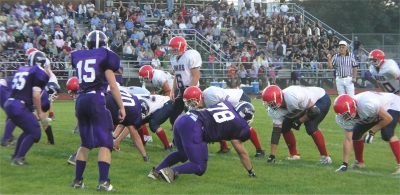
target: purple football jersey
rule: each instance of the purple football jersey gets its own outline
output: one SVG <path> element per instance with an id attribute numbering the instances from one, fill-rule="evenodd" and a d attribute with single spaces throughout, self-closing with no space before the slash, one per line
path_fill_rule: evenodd
<path id="1" fill-rule="evenodd" d="M 26 66 L 20 66 L 16 72 L 14 77 L 12 81 L 12 89 L 10 97 L 24 101 L 26 106 L 28 107 L 33 106 L 32 93 L 33 95 L 33 87 L 38 87 L 42 89 L 43 90 L 47 83 L 49 79 L 49 77 L 44 69 L 39 66 L 34 66 L 30 67 Z"/>
<path id="2" fill-rule="evenodd" d="M 78 77 L 79 85 L 79 89 L 78 93 L 85 93 L 93 91 L 97 91 L 105 93 L 107 88 L 108 83 L 105 75 L 105 71 L 109 69 L 114 72 L 118 70 L 120 66 L 120 59 L 118 55 L 111 51 L 103 47 L 97 49 L 87 50 L 80 50 L 72 52 L 71 55 L 72 66 L 76 69 L 76 73 Z"/>
<path id="3" fill-rule="evenodd" d="M 141 108 L 140 103 L 137 97 L 128 93 L 123 90 L 120 90 L 121 96 L 124 106 L 126 114 L 124 121 L 120 123 L 118 118 L 118 114 L 119 108 L 111 93 L 110 92 L 106 93 L 106 108 L 110 111 L 112 118 L 114 126 L 115 125 L 121 124 L 125 126 L 130 126 L 132 125 L 138 128 L 140 127 L 142 123 Z"/>
<path id="4" fill-rule="evenodd" d="M 3 85 L 0 85 L 0 104 L 1 108 L 4 108 L 4 105 L 5 103 L 8 99 L 11 93 L 12 79 L 10 78 L 6 79 L 5 80 L 7 86 Z"/>
<path id="5" fill-rule="evenodd" d="M 248 124 L 242 117 L 238 115 L 233 106 L 227 100 L 222 102 L 214 105 L 204 110 L 197 110 L 189 111 L 189 113 L 194 114 L 194 118 L 195 117 L 203 123 L 203 140 L 206 142 L 218 142 L 223 140 L 227 140 L 238 139 L 242 141 L 247 141 L 250 137 L 250 128 Z"/>

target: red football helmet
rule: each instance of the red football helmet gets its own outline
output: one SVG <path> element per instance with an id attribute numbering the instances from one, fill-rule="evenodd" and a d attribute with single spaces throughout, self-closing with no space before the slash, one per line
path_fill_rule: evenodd
<path id="1" fill-rule="evenodd" d="M 267 87 L 266 87 L 263 92 L 262 94 L 262 98 L 264 102 L 264 106 L 267 108 L 277 109 L 280 108 L 283 102 L 283 93 L 281 89 L 277 86 L 275 85 L 271 85 Z"/>
<path id="2" fill-rule="evenodd" d="M 378 49 L 376 49 L 371 51 L 368 58 L 372 65 L 376 66 L 374 67 L 378 67 L 380 66 L 384 63 L 385 57 L 385 56 L 384 52 Z"/>
<path id="3" fill-rule="evenodd" d="M 77 77 L 72 77 L 67 81 L 66 86 L 66 87 L 68 91 L 68 93 L 77 93 L 79 88 L 79 82 Z"/>
<path id="4" fill-rule="evenodd" d="M 202 92 L 200 88 L 196 86 L 190 86 L 184 91 L 183 98 L 184 101 L 186 106 L 193 108 L 198 108 L 198 106 L 202 98 Z"/>
<path id="5" fill-rule="evenodd" d="M 334 103 L 334 110 L 336 114 L 340 116 L 339 120 L 350 120 L 354 119 L 357 113 L 357 106 L 355 100 L 350 96 L 346 94 L 344 94 L 337 97 Z"/>
<path id="6" fill-rule="evenodd" d="M 187 44 L 186 40 L 183 37 L 179 36 L 175 36 L 177 37 L 173 37 L 169 42 L 169 45 L 171 52 L 172 53 L 176 55 L 181 55 L 185 52 L 187 48 Z M 175 50 L 177 51 L 174 51 Z"/>
<path id="7" fill-rule="evenodd" d="M 35 49 L 37 48 L 29 48 L 28 50 L 27 48 L 25 55 L 28 56 L 32 53 L 39 50 Z"/>
<path id="8" fill-rule="evenodd" d="M 151 81 L 153 77 L 153 71 L 154 71 L 152 67 L 150 65 L 146 65 L 142 67 L 139 70 L 139 77 L 141 77 L 144 81 L 148 82 L 152 82 Z"/>

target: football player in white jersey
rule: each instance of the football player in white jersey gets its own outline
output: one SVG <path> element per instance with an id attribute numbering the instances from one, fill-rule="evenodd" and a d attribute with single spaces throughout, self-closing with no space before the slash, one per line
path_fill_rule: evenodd
<path id="1" fill-rule="evenodd" d="M 195 108 L 193 109 L 202 108 L 207 108 L 223 101 L 229 101 L 234 107 L 238 104 L 243 101 L 251 103 L 251 99 L 240 89 L 221 89 L 223 88 L 213 86 L 209 87 L 202 92 L 201 89 L 195 86 L 189 86 L 185 91 L 183 96 L 185 104 L 190 108 Z M 256 153 L 255 157 L 265 157 L 265 152 L 262 148 L 260 143 L 258 137 L 256 130 L 252 127 L 250 129 L 250 139 L 256 149 Z M 221 148 L 217 153 L 227 153 L 231 151 L 225 140 L 220 142 Z"/>
<path id="2" fill-rule="evenodd" d="M 175 56 L 171 57 L 171 64 L 173 69 L 175 73 L 173 86 L 171 90 L 170 97 L 171 100 L 174 101 L 174 110 L 170 117 L 171 124 L 175 124 L 174 123 L 176 119 L 182 112 L 185 108 L 185 105 L 183 101 L 183 93 L 186 88 L 190 86 L 199 86 L 200 72 L 200 68 L 202 64 L 201 56 L 199 52 L 195 50 L 187 50 L 187 43 L 185 39 L 180 36 L 176 36 L 171 39 L 169 43 L 170 51 Z"/>
<path id="3" fill-rule="evenodd" d="M 370 91 L 358 94 L 353 97 L 346 95 L 342 95 L 337 97 L 334 103 L 334 108 L 336 115 L 336 121 L 341 127 L 347 131 L 352 131 L 352 139 L 356 162 L 350 166 L 353 168 L 364 168 L 365 166 L 363 157 L 364 143 L 372 143 L 374 135 L 379 131 L 381 131 L 382 140 L 388 141 L 394 155 L 398 164 L 397 170 L 392 174 L 400 174 L 400 142 L 398 138 L 395 134 L 398 119 L 400 118 L 400 97 L 391 93 L 368 92 Z M 344 172 L 343 164 L 338 170 L 342 168 Z M 368 132 L 367 133 L 363 139 L 364 133 Z"/>
<path id="4" fill-rule="evenodd" d="M 143 122 L 142 126 L 149 122 L 150 130 L 154 133 L 156 133 L 159 138 L 162 142 L 164 146 L 164 151 L 172 151 L 172 147 L 169 142 L 164 129 L 160 125 L 164 123 L 170 116 L 173 110 L 173 104 L 168 96 L 154 95 L 146 95 L 138 94 L 136 95 L 141 103 L 148 106 L 141 106 L 149 108 L 145 111 L 142 111 L 142 114 L 145 113 L 142 117 L 143 118 Z M 125 138 L 128 134 L 124 129 L 120 136 L 114 141 L 115 145 L 118 145 L 123 138 Z M 115 137 L 120 133 L 116 131 L 114 133 Z M 141 134 L 140 130 L 138 134 Z"/>
<path id="5" fill-rule="evenodd" d="M 283 90 L 281 90 L 278 86 L 273 85 L 266 87 L 267 93 L 263 97 L 263 101 L 272 109 L 281 109 L 289 111 L 285 116 L 282 125 L 282 134 L 284 135 L 291 131 L 291 128 L 298 130 L 303 122 L 304 123 L 307 134 L 312 137 L 319 151 L 321 158 L 319 162 L 321 164 L 330 164 L 332 161 L 326 149 L 324 137 L 318 126 L 328 113 L 331 103 L 330 97 L 325 91 L 324 89 L 317 87 L 313 87 L 291 86 Z M 286 143 L 290 145 L 294 143 Z"/>
<path id="6" fill-rule="evenodd" d="M 376 50 L 371 51 L 369 55 L 369 60 L 371 64 L 370 69 L 370 71 L 372 75 L 379 84 L 380 88 L 384 91 L 395 94 L 400 95 L 400 71 L 399 67 L 395 61 L 391 59 L 385 59 L 385 55 L 382 50 L 374 49 Z"/>
<path id="7" fill-rule="evenodd" d="M 151 67 L 152 66 L 146 65 L 139 69 L 139 76 L 147 85 L 148 86 L 153 88 L 152 90 L 152 94 L 156 94 L 161 95 L 170 96 L 170 93 L 173 86 L 174 78 L 169 72 L 160 70 L 156 70 Z"/>
<path id="8" fill-rule="evenodd" d="M 268 115 L 273 119 L 273 128 L 271 136 L 271 145 L 270 154 L 267 160 L 270 163 L 275 162 L 275 157 L 277 148 L 279 143 L 281 131 L 282 129 L 282 124 L 285 117 L 285 115 L 289 113 L 288 110 L 282 109 L 273 109 L 268 106 L 268 103 L 264 102 L 264 106 L 267 110 Z M 283 134 L 283 136 L 289 150 L 290 156 L 285 159 L 289 160 L 300 160 L 300 156 L 297 151 L 296 144 L 296 140 L 293 131 L 289 131 L 288 133 Z M 268 99 L 270 91 L 273 88 L 267 88 L 263 91 L 262 96 L 263 98 Z"/>

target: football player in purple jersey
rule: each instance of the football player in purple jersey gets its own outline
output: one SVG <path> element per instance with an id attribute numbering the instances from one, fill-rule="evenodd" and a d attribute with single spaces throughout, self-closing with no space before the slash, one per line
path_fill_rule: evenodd
<path id="1" fill-rule="evenodd" d="M 106 109 L 105 95 L 108 84 L 110 85 L 110 90 L 119 108 L 118 115 L 118 120 L 123 121 L 125 117 L 125 109 L 123 105 L 119 89 L 116 84 L 114 72 L 118 70 L 120 65 L 120 60 L 119 56 L 107 48 L 108 38 L 103 32 L 95 30 L 89 33 L 86 39 L 86 47 L 89 50 L 79 50 L 71 53 L 71 62 L 76 71 L 79 84 L 78 96 L 76 100 L 75 113 L 78 120 L 79 130 L 81 141 L 81 145 L 76 156 L 75 177 L 71 185 L 72 188 L 84 188 L 83 175 L 90 150 L 95 147 L 100 147 L 98 157 L 99 179 L 97 190 L 106 191 L 111 191 L 115 190 L 111 184 L 108 177 L 109 173 L 111 158 L 111 152 L 113 148 L 113 138 L 111 133 L 113 129 L 112 119 L 109 110 Z"/>
<path id="2" fill-rule="evenodd" d="M 49 73 L 50 69 L 48 69 L 49 64 L 46 62 L 46 58 L 44 53 L 37 51 L 30 55 L 29 62 L 30 66 L 20 66 L 16 72 L 12 82 L 11 93 L 4 105 L 4 111 L 6 112 L 7 116 L 16 126 L 20 127 L 23 131 L 18 138 L 13 156 L 11 165 L 15 165 L 24 166 L 29 164 L 25 160 L 25 156 L 34 143 L 40 141 L 41 133 L 40 126 L 37 119 L 41 120 L 45 117 L 45 113 L 42 109 L 41 104 L 41 93 L 49 79 Z M 33 105 L 36 109 L 37 113 L 37 118 L 33 113 Z"/>
<path id="3" fill-rule="evenodd" d="M 179 174 L 195 174 L 199 176 L 203 175 L 207 169 L 208 153 L 207 143 L 218 142 L 224 140 L 230 140 L 235 149 L 238 154 L 243 165 L 247 170 L 250 177 L 256 177 L 247 152 L 242 143 L 250 138 L 250 128 L 249 124 L 253 119 L 255 111 L 254 107 L 249 102 L 240 102 L 235 108 L 227 101 L 223 101 L 203 110 L 192 110 L 179 116 L 176 121 L 173 128 L 174 136 L 174 142 L 178 151 L 171 153 L 156 167 L 151 170 L 148 177 L 152 179 L 162 178 L 169 183 L 174 182 Z M 173 167 L 172 166 L 182 161 L 183 164 Z"/>

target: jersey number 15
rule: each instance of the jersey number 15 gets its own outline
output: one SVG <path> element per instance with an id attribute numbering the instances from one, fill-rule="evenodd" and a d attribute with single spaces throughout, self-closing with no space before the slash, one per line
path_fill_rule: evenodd
<path id="1" fill-rule="evenodd" d="M 82 60 L 77 63 L 76 68 L 78 79 L 79 83 L 82 83 L 82 79 L 85 83 L 93 82 L 94 81 L 96 76 L 95 73 L 95 68 L 91 67 L 96 64 L 96 59 L 88 59 L 86 60 Z M 82 68 L 82 64 L 84 64 L 83 66 Z"/>

